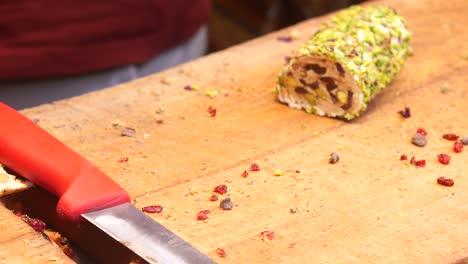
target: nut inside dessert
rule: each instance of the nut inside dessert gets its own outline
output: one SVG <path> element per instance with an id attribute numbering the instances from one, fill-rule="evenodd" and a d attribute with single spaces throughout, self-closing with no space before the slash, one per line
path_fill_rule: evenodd
<path id="1" fill-rule="evenodd" d="M 352 75 L 346 71 L 342 65 L 338 62 L 318 56 L 312 55 L 301 57 L 291 60 L 280 76 L 283 88 L 279 90 L 279 101 L 286 103 L 291 107 L 313 112 L 320 115 L 333 116 L 343 116 L 347 113 L 354 115 L 358 114 L 362 107 L 362 93 Z"/>

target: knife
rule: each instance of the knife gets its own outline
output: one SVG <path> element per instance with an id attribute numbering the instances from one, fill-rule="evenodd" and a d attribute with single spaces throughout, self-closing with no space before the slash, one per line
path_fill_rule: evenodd
<path id="1" fill-rule="evenodd" d="M 130 204 L 130 196 L 125 190 L 90 162 L 54 137 L 35 123 L 15 110 L 0 102 L 0 162 L 17 173 L 50 192 L 59 198 L 56 211 L 61 218 L 77 222 L 87 220 L 150 263 L 168 263 L 172 264 L 185 263 L 214 263 L 212 260 L 176 235 Z"/>

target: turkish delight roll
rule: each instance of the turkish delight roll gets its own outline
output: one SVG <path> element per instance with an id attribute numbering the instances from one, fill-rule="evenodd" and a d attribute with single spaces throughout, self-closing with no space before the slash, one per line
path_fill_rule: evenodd
<path id="1" fill-rule="evenodd" d="M 298 50 L 279 73 L 277 89 L 279 101 L 287 104 L 293 108 L 303 109 L 307 112 L 322 116 L 335 117 L 350 120 L 360 115 L 367 107 L 372 98 L 389 84 L 394 76 L 402 67 L 406 59 L 411 53 L 410 41 L 411 35 L 406 26 L 403 18 L 392 9 L 387 7 L 367 7 L 353 6 L 340 12 L 327 23 L 323 24 L 307 43 Z"/>

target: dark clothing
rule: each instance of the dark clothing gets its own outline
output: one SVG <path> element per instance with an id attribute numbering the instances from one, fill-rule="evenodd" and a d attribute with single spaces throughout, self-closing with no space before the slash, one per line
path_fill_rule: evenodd
<path id="1" fill-rule="evenodd" d="M 207 21 L 211 7 L 210 0 L 95 0 L 91 1 L 61 0 L 5 0 L 0 2 L 0 80 L 30 79 L 92 72 L 130 64 L 142 63 L 167 49 L 175 46 L 190 38 Z"/>

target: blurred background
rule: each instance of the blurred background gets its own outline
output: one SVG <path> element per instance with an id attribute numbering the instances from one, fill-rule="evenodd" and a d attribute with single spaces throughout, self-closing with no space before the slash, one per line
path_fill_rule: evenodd
<path id="1" fill-rule="evenodd" d="M 209 33 L 209 52 L 217 51 L 279 29 L 309 18 L 322 15 L 335 10 L 363 2 L 363 0 L 258 0 L 254 1 L 244 0 L 212 0 L 213 9 L 208 23 Z"/>
<path id="2" fill-rule="evenodd" d="M 21 1 L 0 1 L 0 12 L 6 16 L 0 17 L 0 100 L 18 110 L 79 95 L 131 81 L 176 66 L 212 52 L 218 51 L 314 17 L 363 2 L 363 0 L 215 0 L 102 0 L 96 1 L 25 0 Z"/>

